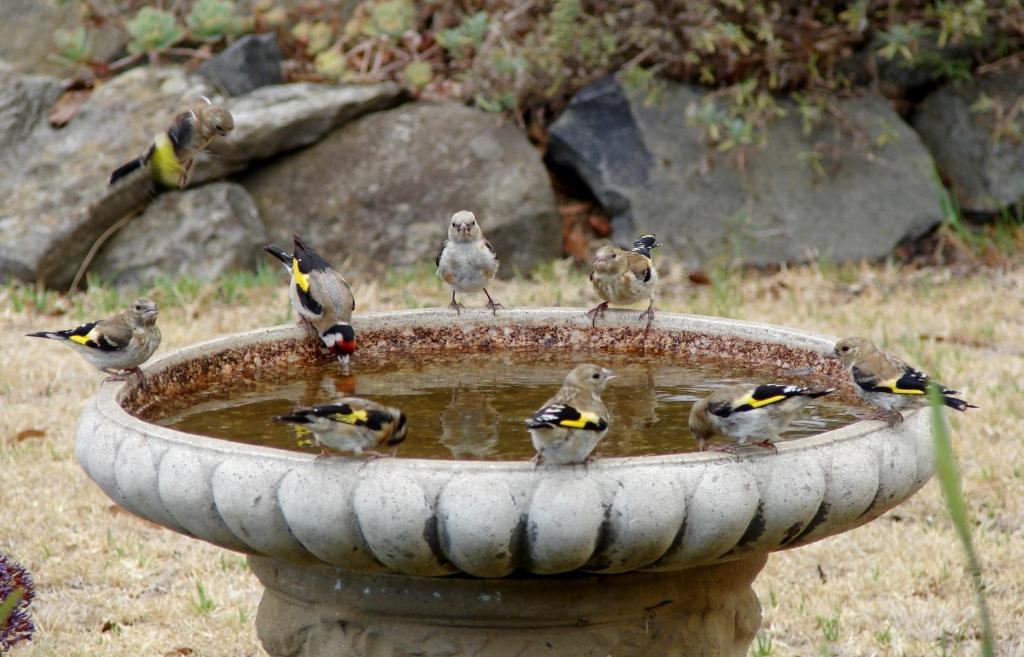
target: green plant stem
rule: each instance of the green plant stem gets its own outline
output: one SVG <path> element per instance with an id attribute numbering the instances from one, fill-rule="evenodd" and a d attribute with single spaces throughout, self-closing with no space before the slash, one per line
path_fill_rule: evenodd
<path id="1" fill-rule="evenodd" d="M 933 384 L 929 384 L 929 394 L 931 409 L 932 432 L 935 451 L 936 471 L 950 517 L 963 548 L 967 561 L 975 594 L 981 628 L 981 656 L 986 657 L 994 657 L 994 638 L 984 587 L 980 564 L 974 546 L 969 524 L 968 511 L 962 492 L 960 478 L 951 444 L 949 429 L 946 420 L 941 391 Z"/>
<path id="2" fill-rule="evenodd" d="M 0 601 L 0 627 L 5 627 L 11 614 L 20 602 L 24 594 L 24 589 L 20 587 L 16 587 L 4 600 Z"/>

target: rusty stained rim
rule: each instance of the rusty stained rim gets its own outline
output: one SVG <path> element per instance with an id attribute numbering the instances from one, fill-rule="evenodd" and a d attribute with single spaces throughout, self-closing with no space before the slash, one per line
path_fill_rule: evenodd
<path id="1" fill-rule="evenodd" d="M 834 344 L 834 338 L 777 325 L 685 314 L 659 313 L 649 335 L 637 324 L 635 311 L 611 310 L 595 330 L 580 308 L 533 308 L 504 311 L 495 317 L 487 310 L 468 310 L 457 317 L 446 310 L 430 309 L 377 313 L 355 317 L 352 324 L 360 337 L 360 352 L 435 351 L 457 341 L 462 349 L 506 338 L 515 350 L 537 345 L 538 336 L 554 336 L 555 342 L 541 346 L 564 348 L 609 348 L 618 352 L 642 351 L 677 352 L 681 344 L 689 350 L 720 346 L 730 359 L 757 354 L 774 356 L 779 367 L 821 363 L 838 374 L 839 364 L 825 359 Z M 320 348 L 319 341 L 302 325 L 292 324 L 255 329 L 212 339 L 169 352 L 144 367 L 148 385 L 159 387 L 177 376 L 187 384 L 202 372 L 181 370 L 191 364 L 206 368 L 220 364 L 219 375 L 225 375 L 225 370 L 253 370 L 269 360 L 331 359 Z M 169 443 L 234 456 L 244 456 L 312 464 L 316 456 L 271 447 L 251 445 L 165 428 L 132 415 L 146 407 L 143 389 L 132 383 L 104 384 L 90 403 L 102 418 L 121 427 Z M 333 460 L 317 465 L 395 467 L 444 472 L 457 462 L 460 471 L 511 472 L 534 471 L 532 462 L 515 460 L 459 461 L 452 459 L 394 458 L 369 462 L 353 459 Z M 668 464 L 693 465 L 715 462 L 732 463 L 773 456 L 769 454 L 734 455 L 694 452 L 651 456 L 605 457 L 590 465 L 590 469 L 629 468 Z M 878 421 L 860 421 L 830 431 L 778 443 L 778 455 L 793 454 L 863 437 L 886 428 Z M 779 363 L 784 354 L 790 357 L 789 364 Z M 907 420 L 921 411 L 910 411 Z M 224 366 L 225 354 L 232 363 Z"/>

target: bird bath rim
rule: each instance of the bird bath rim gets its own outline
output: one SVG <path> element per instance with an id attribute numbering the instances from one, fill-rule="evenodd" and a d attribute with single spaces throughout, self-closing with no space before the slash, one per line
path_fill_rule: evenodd
<path id="1" fill-rule="evenodd" d="M 140 401 L 140 387 L 107 383 L 87 405 L 79 428 L 76 452 L 84 469 L 116 503 L 154 522 L 228 548 L 297 563 L 325 563 L 356 571 L 435 576 L 459 572 L 478 577 L 504 577 L 516 571 L 540 575 L 577 571 L 615 573 L 637 570 L 678 570 L 801 545 L 860 525 L 905 500 L 932 476 L 932 454 L 926 412 L 912 412 L 898 429 L 866 420 L 817 435 L 780 442 L 777 454 L 754 452 L 737 456 L 705 453 L 603 458 L 589 466 L 535 466 L 527 461 L 464 461 L 397 458 L 366 462 L 344 459 L 317 462 L 309 455 L 190 434 L 150 424 L 124 409 Z M 375 351 L 480 346 L 493 349 L 504 338 L 512 348 L 555 346 L 626 351 L 638 346 L 686 354 L 717 347 L 737 358 L 751 351 L 774 358 L 780 369 L 816 363 L 839 373 L 838 365 L 823 360 L 834 340 L 805 331 L 731 319 L 660 313 L 649 335 L 637 325 L 635 311 L 611 312 L 595 330 L 580 308 L 533 308 L 502 311 L 496 317 L 484 309 L 455 314 L 437 308 L 356 316 L 353 322 L 362 344 L 353 366 Z M 202 362 L 240 370 L 260 368 L 263 351 L 280 358 L 325 358 L 303 326 L 287 325 L 238 333 L 170 352 L 144 369 L 155 390 L 176 371 Z M 329 495 L 307 496 L 325 486 L 333 486 Z"/>

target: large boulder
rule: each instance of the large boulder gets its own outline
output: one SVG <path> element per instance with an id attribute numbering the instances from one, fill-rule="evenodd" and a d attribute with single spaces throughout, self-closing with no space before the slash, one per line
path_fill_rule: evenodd
<path id="1" fill-rule="evenodd" d="M 1005 115 L 1011 112 L 1015 104 L 1024 102 L 1024 75 L 1018 70 L 1009 70 L 977 78 L 969 83 L 949 84 L 926 96 L 912 122 L 922 140 L 931 151 L 939 167 L 949 180 L 964 210 L 982 213 L 994 213 L 1005 207 L 1024 201 L 1024 145 L 1019 138 L 998 134 L 997 118 L 1000 108 Z"/>
<path id="2" fill-rule="evenodd" d="M 250 269 L 254 266 L 266 241 L 266 233 L 253 200 L 240 184 L 217 182 L 191 189 L 161 194 L 143 212 L 117 231 L 99 252 L 90 269 L 102 280 L 120 286 L 132 285 L 139 286 L 147 285 L 164 276 L 188 276 L 204 281 L 212 280 L 232 270 Z"/>
<path id="3" fill-rule="evenodd" d="M 17 83 L 4 84 L 2 94 L 18 92 L 16 101 L 0 112 L 0 143 L 15 141 L 14 147 L 0 149 L 0 270 L 0 279 L 41 280 L 56 288 L 68 285 L 95 239 L 124 216 L 145 206 L 151 197 L 148 190 L 132 185 L 107 186 L 108 175 L 117 165 L 143 152 L 157 132 L 166 128 L 173 116 L 202 95 L 213 95 L 213 89 L 202 79 L 175 68 L 138 67 L 98 87 L 67 126 L 60 130 L 52 129 L 38 105 L 54 96 L 52 84 L 22 75 Z M 219 145 L 221 157 L 198 158 L 192 179 L 193 186 L 244 169 L 251 162 L 311 143 L 342 123 L 362 113 L 399 102 L 400 90 L 393 85 L 346 87 L 307 85 L 278 85 L 257 90 L 228 105 L 236 118 L 236 130 Z M 24 117 L 24 123 L 9 124 L 7 116 Z"/>
<path id="4" fill-rule="evenodd" d="M 11 65 L 0 61 L 0 154 L 11 152 L 30 135 L 35 128 L 40 124 L 52 105 L 61 96 L 61 84 L 59 80 L 50 76 L 20 74 Z"/>
<path id="5" fill-rule="evenodd" d="M 520 131 L 489 114 L 454 103 L 417 103 L 369 115 L 350 123 L 312 147 L 283 158 L 240 179 L 256 199 L 272 240 L 286 243 L 298 231 L 335 263 L 348 258 L 352 269 L 378 273 L 388 268 L 432 263 L 447 230 L 449 217 L 457 210 L 473 210 L 502 261 L 501 273 L 528 272 L 539 262 L 560 255 L 561 236 L 553 192 L 540 156 Z"/>
<path id="6" fill-rule="evenodd" d="M 941 220 L 931 158 L 915 134 L 883 99 L 871 96 L 837 101 L 845 118 L 860 129 L 863 143 L 871 144 L 882 138 L 891 140 L 875 158 L 864 158 L 834 126 L 822 125 L 806 136 L 795 112 L 770 124 L 766 147 L 751 154 L 743 171 L 721 157 L 709 171 L 702 165 L 708 153 L 697 128 L 686 124 L 687 109 L 705 97 L 705 89 L 670 83 L 660 103 L 645 107 L 642 97 L 627 92 L 616 79 L 608 77 L 579 92 L 552 127 L 548 153 L 553 164 L 569 168 L 585 182 L 612 217 L 615 240 L 626 245 L 642 232 L 654 232 L 665 245 L 665 254 L 695 267 L 719 256 L 738 257 L 748 263 L 760 265 L 807 260 L 819 256 L 841 261 L 883 258 L 900 240 L 918 238 Z M 817 175 L 800 154 L 811 152 L 819 142 L 830 142 L 845 155 L 838 170 L 825 177 Z"/>
<path id="7" fill-rule="evenodd" d="M 216 86 L 232 96 L 240 96 L 261 87 L 282 83 L 282 69 L 283 57 L 274 32 L 257 35 L 246 35 L 212 58 L 203 63 L 196 71 L 209 78 Z"/>

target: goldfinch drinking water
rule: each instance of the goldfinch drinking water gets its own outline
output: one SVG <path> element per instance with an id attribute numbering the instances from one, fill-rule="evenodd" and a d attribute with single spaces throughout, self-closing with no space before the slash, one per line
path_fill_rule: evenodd
<path id="1" fill-rule="evenodd" d="M 187 186 L 195 158 L 215 137 L 227 135 L 234 127 L 233 117 L 227 109 L 204 98 L 202 103 L 195 104 L 187 111 L 177 115 L 168 129 L 156 135 L 145 153 L 115 169 L 110 176 L 109 184 L 113 185 L 133 172 L 148 166 L 151 179 L 160 186 L 170 189 L 177 188 L 183 189 Z"/>
<path id="2" fill-rule="evenodd" d="M 534 461 L 538 466 L 543 463 L 556 464 L 570 464 L 589 463 L 592 459 L 590 455 L 607 432 L 609 425 L 609 413 L 601 399 L 601 394 L 610 379 L 614 378 L 611 371 L 592 364 L 582 364 L 573 369 L 566 377 L 563 385 L 556 395 L 549 399 L 527 422 L 533 445 L 537 452 Z"/>
<path id="3" fill-rule="evenodd" d="M 123 380 L 129 371 L 143 381 L 143 374 L 138 367 L 151 357 L 161 342 L 161 333 L 155 322 L 159 313 L 156 303 L 146 298 L 139 298 L 124 312 L 112 318 L 91 322 L 70 330 L 31 333 L 27 336 L 59 340 L 79 353 L 92 365 L 110 376 L 105 380 Z"/>
<path id="4" fill-rule="evenodd" d="M 596 326 L 597 317 L 603 318 L 610 302 L 619 305 L 630 305 L 648 298 L 649 305 L 646 311 L 640 315 L 640 321 L 647 320 L 646 328 L 650 328 L 654 315 L 654 301 L 658 280 L 657 271 L 653 264 L 651 249 L 661 246 L 653 234 L 648 234 L 637 239 L 631 251 L 612 245 L 607 245 L 600 248 L 595 257 L 590 278 L 594 288 L 603 301 L 587 313 L 592 319 L 592 326 Z"/>
<path id="5" fill-rule="evenodd" d="M 882 351 L 872 342 L 866 338 L 854 337 L 840 340 L 835 345 L 835 355 L 849 371 L 859 395 L 879 410 L 871 419 L 885 420 L 892 428 L 903 422 L 902 410 L 927 406 L 928 375 L 914 368 L 902 360 Z M 947 406 L 961 412 L 977 407 L 964 400 L 951 396 L 961 394 L 936 383 L 941 391 L 943 403 Z"/>
<path id="6" fill-rule="evenodd" d="M 291 275 L 289 294 L 293 306 L 301 319 L 313 326 L 329 351 L 338 358 L 344 372 L 348 371 L 350 357 L 357 347 L 354 331 L 350 324 L 355 302 L 349 283 L 328 262 L 304 243 L 298 235 L 294 235 L 294 252 L 290 254 L 274 244 L 265 246 L 264 250 L 282 262 Z"/>
<path id="7" fill-rule="evenodd" d="M 438 276 L 452 287 L 452 299 L 449 307 L 458 313 L 465 307 L 456 301 L 456 292 L 469 293 L 483 290 L 488 300 L 486 306 L 494 313 L 504 306 L 494 301 L 485 287 L 496 275 L 499 265 L 499 261 L 492 245 L 485 239 L 473 213 L 469 211 L 461 211 L 453 214 L 448 230 L 448 239 L 444 241 L 435 261 Z"/>
<path id="8" fill-rule="evenodd" d="M 274 418 L 280 422 L 294 424 L 300 435 L 311 433 L 321 450 L 318 459 L 330 455 L 328 447 L 339 451 L 350 452 L 357 456 L 368 454 L 372 456 L 384 456 L 373 449 L 382 446 L 392 447 L 392 454 L 407 437 L 406 417 L 400 410 L 357 397 L 343 397 L 331 404 L 295 409 L 291 414 Z"/>
<path id="9" fill-rule="evenodd" d="M 796 413 L 811 400 L 835 392 L 831 389 L 775 384 L 760 385 L 755 387 L 741 384 L 719 389 L 706 398 L 699 401 L 690 409 L 689 428 L 697 439 L 700 451 L 704 451 L 707 439 L 716 433 L 734 439 L 740 446 L 756 440 L 750 444 L 776 450 L 774 443 L 792 420 Z M 720 448 L 723 451 L 734 451 L 735 444 Z"/>

